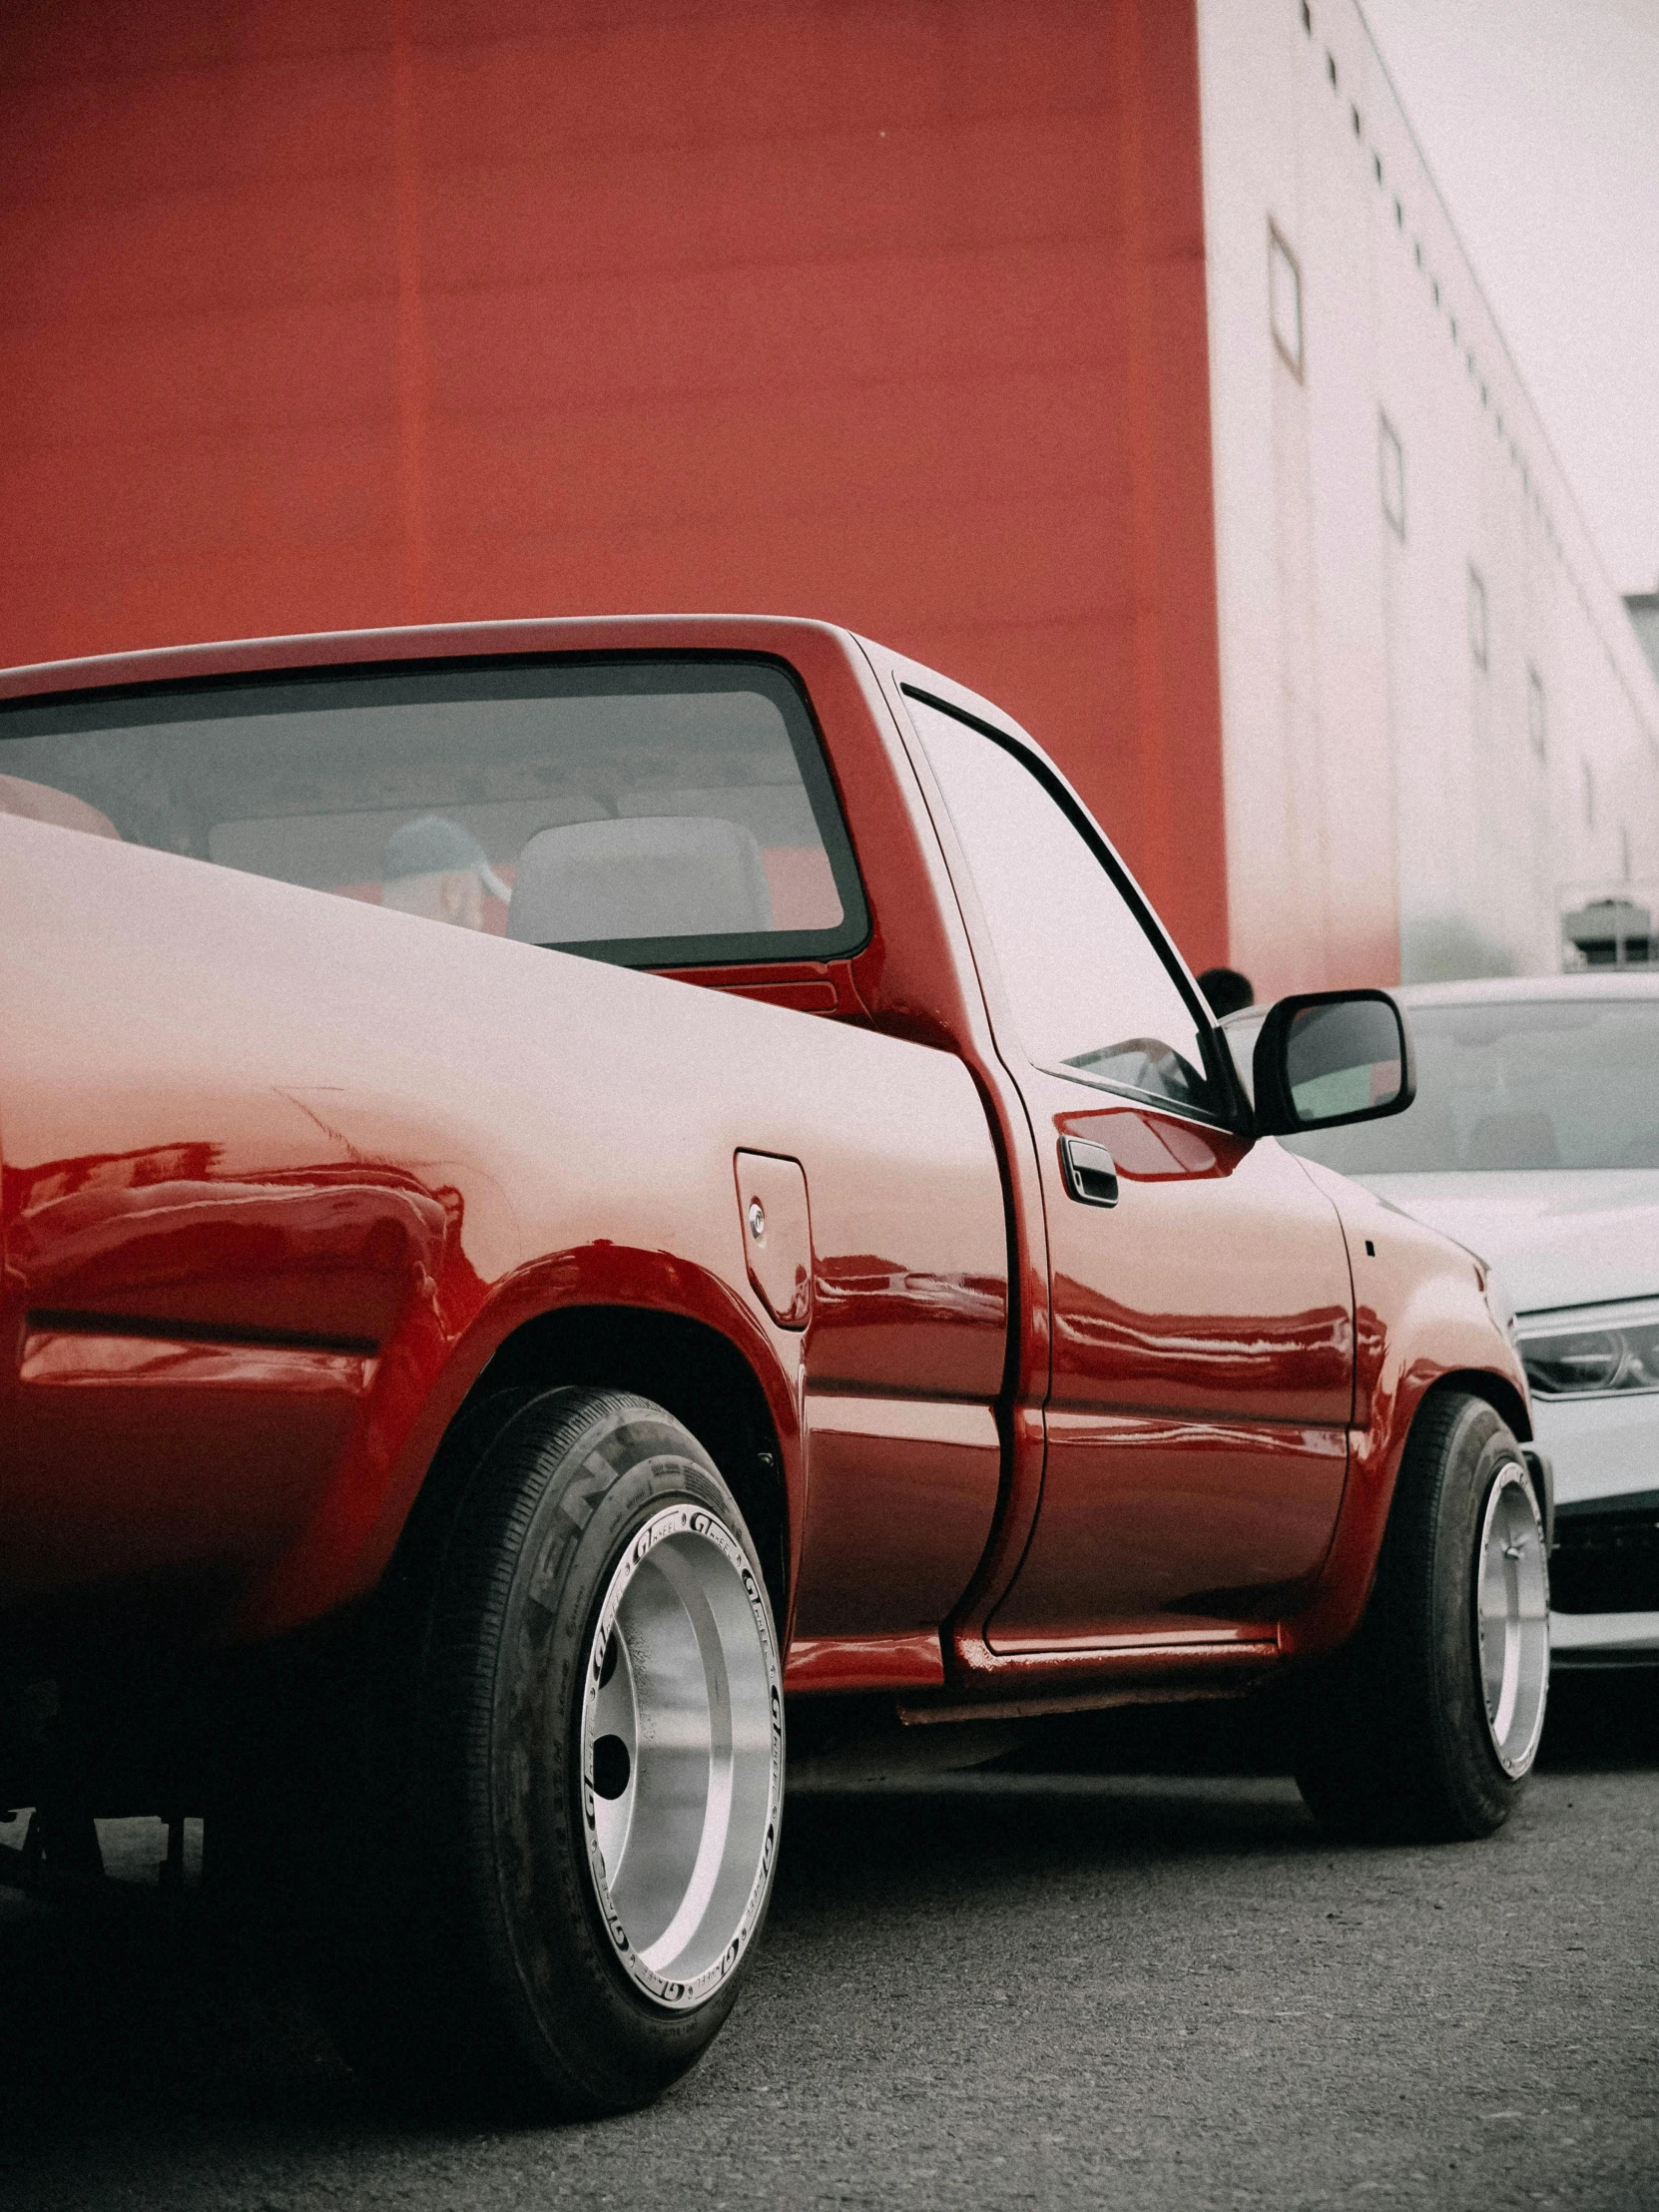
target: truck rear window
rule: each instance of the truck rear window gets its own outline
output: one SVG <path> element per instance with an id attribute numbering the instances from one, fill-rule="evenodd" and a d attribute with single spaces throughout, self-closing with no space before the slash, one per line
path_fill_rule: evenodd
<path id="1" fill-rule="evenodd" d="M 471 664 L 162 687 L 10 707 L 0 713 L 0 808 L 316 889 L 632 966 L 675 967 L 828 956 L 855 949 L 866 933 L 864 902 L 824 755 L 804 698 L 787 671 L 766 660 L 633 659 Z"/>

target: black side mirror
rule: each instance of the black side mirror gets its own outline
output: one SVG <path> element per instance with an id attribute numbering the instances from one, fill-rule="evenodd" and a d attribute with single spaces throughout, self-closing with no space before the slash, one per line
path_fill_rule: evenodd
<path id="1" fill-rule="evenodd" d="M 1289 1135 L 1401 1113 L 1415 1096 L 1414 1056 L 1404 1016 L 1392 997 L 1380 989 L 1297 995 L 1277 1002 L 1268 1013 L 1254 1048 L 1253 1071 L 1257 1130 L 1262 1135 Z"/>

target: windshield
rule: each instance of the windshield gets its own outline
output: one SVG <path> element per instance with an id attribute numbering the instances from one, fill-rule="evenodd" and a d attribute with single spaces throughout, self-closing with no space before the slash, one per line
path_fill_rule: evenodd
<path id="1" fill-rule="evenodd" d="M 0 808 L 439 920 L 644 967 L 820 957 L 857 945 L 865 927 L 856 873 L 806 702 L 782 668 L 755 659 L 647 659 L 426 666 L 402 671 L 153 688 L 121 698 L 67 700 L 0 711 Z"/>
<path id="2" fill-rule="evenodd" d="M 1400 1116 L 1284 1141 L 1288 1148 L 1347 1174 L 1563 1169 L 1659 1168 L 1659 999 L 1509 1001 L 1410 1008 L 1406 1013 L 1416 1049 L 1417 1094 L 1414 1104 Z"/>

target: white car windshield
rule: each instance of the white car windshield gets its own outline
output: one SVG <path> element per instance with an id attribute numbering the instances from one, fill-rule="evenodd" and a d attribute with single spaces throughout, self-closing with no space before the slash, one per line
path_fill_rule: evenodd
<path id="1" fill-rule="evenodd" d="M 1523 999 L 1407 1008 L 1416 1054 L 1417 1096 L 1403 1115 L 1289 1140 L 1287 1147 L 1347 1174 L 1659 1168 L 1659 999 Z"/>

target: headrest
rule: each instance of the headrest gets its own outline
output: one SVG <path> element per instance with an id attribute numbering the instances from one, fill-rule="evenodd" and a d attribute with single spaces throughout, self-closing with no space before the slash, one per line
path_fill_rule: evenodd
<path id="1" fill-rule="evenodd" d="M 0 775 L 0 813 L 120 840 L 120 832 L 106 816 L 86 802 L 65 792 L 10 776 Z"/>
<path id="2" fill-rule="evenodd" d="M 546 829 L 530 838 L 519 855 L 506 933 L 517 941 L 553 944 L 766 932 L 775 924 L 761 847 L 747 827 L 722 818 L 680 816 L 609 819 Z"/>

